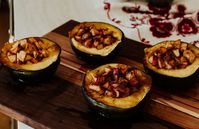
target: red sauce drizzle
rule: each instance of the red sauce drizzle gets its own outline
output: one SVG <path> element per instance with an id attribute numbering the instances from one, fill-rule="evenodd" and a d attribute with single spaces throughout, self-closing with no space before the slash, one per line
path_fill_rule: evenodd
<path id="1" fill-rule="evenodd" d="M 179 33 L 180 34 L 195 34 L 199 31 L 198 30 L 195 23 L 190 19 L 186 18 L 184 18 L 178 23 L 177 30 Z"/>
<path id="2" fill-rule="evenodd" d="M 177 5 L 176 10 L 177 8 L 177 12 L 173 13 L 174 12 L 169 12 L 171 8 L 171 4 L 161 4 L 161 6 L 157 6 L 151 3 L 148 4 L 149 11 L 141 10 L 141 6 L 136 4 L 133 6 L 124 6 L 121 8 L 123 12 L 130 14 L 131 13 L 146 14 L 148 15 L 143 15 L 143 18 L 138 18 L 132 14 L 129 20 L 133 22 L 132 24 L 131 22 L 131 27 L 123 25 L 121 21 L 111 17 L 109 13 L 111 8 L 111 4 L 107 2 L 103 3 L 105 4 L 104 9 L 107 10 L 107 15 L 110 20 L 124 27 L 137 29 L 139 40 L 146 44 L 149 44 L 149 41 L 142 37 L 139 28 L 139 26 L 150 23 L 150 32 L 151 30 L 153 36 L 159 38 L 163 38 L 168 37 L 172 35 L 173 30 L 177 31 L 178 33 L 184 36 L 188 34 L 194 34 L 198 33 L 198 28 L 195 23 L 199 23 L 199 11 L 196 16 L 195 21 L 189 18 L 185 18 L 185 15 L 187 15 L 186 8 L 184 5 Z M 170 19 L 174 19 L 179 17 L 180 21 L 178 23 L 174 24 L 169 21 Z M 156 15 L 156 18 L 152 17 L 152 15 Z M 140 21 L 137 24 L 136 21 Z M 178 29 L 173 29 L 176 28 Z"/>
<path id="3" fill-rule="evenodd" d="M 149 21 L 150 25 L 151 23 L 150 31 L 152 32 L 153 36 L 160 38 L 169 37 L 171 34 L 172 29 L 173 31 L 173 27 L 172 23 L 168 22 L 162 22 L 162 19 L 158 18 L 151 18 Z"/>

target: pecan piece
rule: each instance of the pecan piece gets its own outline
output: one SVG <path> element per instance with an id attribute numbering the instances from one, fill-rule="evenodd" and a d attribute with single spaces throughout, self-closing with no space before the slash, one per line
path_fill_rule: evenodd
<path id="1" fill-rule="evenodd" d="M 91 37 L 91 33 L 89 32 L 85 33 L 82 35 L 82 40 L 83 40 L 87 39 Z"/>
<path id="2" fill-rule="evenodd" d="M 78 33 L 77 31 L 77 36 L 81 36 L 85 31 L 82 27 L 81 29 L 79 29 Z"/>
<path id="3" fill-rule="evenodd" d="M 186 50 L 183 52 L 183 56 L 187 58 L 188 59 L 190 63 L 194 63 L 193 62 L 195 59 L 195 54 L 190 50 Z"/>
<path id="4" fill-rule="evenodd" d="M 180 51 L 182 52 L 186 50 L 187 50 L 187 48 L 188 44 L 186 43 L 181 43 Z"/>
<path id="5" fill-rule="evenodd" d="M 13 63 L 17 61 L 17 59 L 16 55 L 8 54 L 7 56 L 9 60 L 9 61 Z"/>
<path id="6" fill-rule="evenodd" d="M 88 48 L 90 48 L 92 44 L 92 39 L 88 39 L 84 42 L 84 46 Z"/>
<path id="7" fill-rule="evenodd" d="M 75 37 L 75 41 L 76 40 L 79 42 L 83 42 L 81 40 L 81 36 L 76 35 Z"/>
<path id="8" fill-rule="evenodd" d="M 111 45 L 113 42 L 113 38 L 112 40 L 111 36 L 109 36 L 105 38 L 103 42 L 105 45 Z"/>
<path id="9" fill-rule="evenodd" d="M 98 50 L 103 48 L 104 47 L 103 44 L 99 44 L 97 47 Z"/>
<path id="10" fill-rule="evenodd" d="M 18 49 L 19 43 L 20 42 L 17 42 L 13 44 L 11 49 L 10 50 L 11 53 L 16 54 L 18 52 L 19 48 Z"/>
<path id="11" fill-rule="evenodd" d="M 92 28 L 90 31 L 93 37 L 94 36 L 99 34 L 99 32 L 96 28 Z"/>

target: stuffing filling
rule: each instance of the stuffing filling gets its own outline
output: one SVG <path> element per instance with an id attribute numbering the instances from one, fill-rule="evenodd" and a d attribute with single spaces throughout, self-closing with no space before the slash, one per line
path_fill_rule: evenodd
<path id="1" fill-rule="evenodd" d="M 105 68 L 103 72 L 102 73 L 93 75 L 91 84 L 89 85 L 88 86 L 89 89 L 93 91 L 98 92 L 99 94 L 115 98 L 119 98 L 126 97 L 139 90 L 139 89 L 141 85 L 140 76 L 142 76 L 143 73 L 139 70 L 131 67 L 129 67 L 126 65 L 120 64 L 116 67 L 112 67 L 110 66 Z"/>
<path id="2" fill-rule="evenodd" d="M 148 60 L 151 64 L 157 68 L 162 69 L 180 69 L 185 68 L 189 65 L 193 63 L 196 57 L 193 51 L 188 48 L 188 44 L 180 41 L 176 41 L 174 42 L 168 43 L 164 46 L 162 46 L 155 51 L 149 56 Z"/>
<path id="3" fill-rule="evenodd" d="M 92 24 L 83 24 L 74 35 L 75 40 L 82 44 L 84 46 L 88 48 L 95 48 L 99 50 L 100 49 L 102 49 L 107 46 L 111 45 L 117 41 L 118 39 L 113 34 L 114 32 L 107 28 L 96 28 L 96 26 Z"/>
<path id="4" fill-rule="evenodd" d="M 44 43 L 41 39 L 37 38 L 29 38 L 21 40 L 13 44 L 9 43 L 6 43 L 4 47 L 7 51 L 6 52 L 7 57 L 10 62 L 18 64 L 34 64 L 40 61 L 49 56 L 49 52 L 52 51 L 53 47 L 48 45 L 48 43 Z"/>

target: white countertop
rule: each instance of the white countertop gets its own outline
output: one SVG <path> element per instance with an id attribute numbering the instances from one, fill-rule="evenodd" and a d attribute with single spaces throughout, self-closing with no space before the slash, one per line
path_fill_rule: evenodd
<path id="1" fill-rule="evenodd" d="M 199 16 L 199 7 L 198 9 L 199 1 L 197 0 L 176 0 L 174 1 L 169 14 L 172 18 L 171 19 L 166 19 L 165 20 L 165 16 L 161 17 L 162 16 L 152 14 L 148 17 L 148 14 L 136 13 L 126 13 L 122 11 L 122 7 L 139 7 L 140 5 L 140 10 L 145 11 L 150 11 L 147 5 L 146 0 L 133 0 L 129 1 L 125 0 L 33 0 L 14 0 L 14 12 L 15 40 L 31 36 L 41 36 L 70 20 L 75 20 L 80 22 L 85 21 L 98 21 L 107 22 L 112 24 L 118 27 L 123 30 L 126 37 L 140 42 L 144 39 L 152 45 L 165 40 L 172 40 L 181 39 L 181 40 L 193 43 L 195 41 L 199 42 L 199 32 L 192 34 L 185 34 L 179 35 L 176 29 L 178 24 L 182 19 L 181 17 L 176 18 L 172 17 L 173 12 L 177 12 L 178 5 L 184 5 L 186 9 L 186 14 L 183 18 L 188 18 L 193 20 L 197 27 L 199 27 L 197 17 L 197 13 Z M 149 22 L 150 18 L 149 17 L 158 17 L 164 18 L 164 22 L 170 22 L 174 25 L 171 34 L 171 36 L 158 38 L 154 36 L 150 30 L 151 26 Z M 139 24 L 141 18 L 144 18 L 143 23 L 136 28 L 132 28 L 132 24 Z M 104 2 L 110 3 L 110 10 L 104 10 L 105 5 Z M 132 22 L 132 17 L 139 19 Z M 115 23 L 117 19 L 122 23 Z M 117 2 L 119 1 L 126 1 L 124 2 Z"/>

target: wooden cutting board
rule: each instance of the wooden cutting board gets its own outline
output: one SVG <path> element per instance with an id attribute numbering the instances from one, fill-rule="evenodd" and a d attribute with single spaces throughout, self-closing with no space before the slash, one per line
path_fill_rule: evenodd
<path id="1" fill-rule="evenodd" d="M 63 129 L 67 128 L 78 129 L 88 129 L 93 128 L 98 129 L 112 129 L 110 128 L 119 129 L 128 129 L 133 127 L 142 128 L 164 129 L 165 128 L 180 128 L 173 125 L 174 124 L 182 127 L 195 129 L 199 128 L 199 87 L 199 83 L 197 83 L 186 90 L 173 93 L 164 90 L 159 86 L 153 86 L 151 93 L 149 105 L 146 106 L 143 114 L 138 118 L 134 118 L 124 121 L 117 122 L 104 119 L 92 112 L 88 107 L 81 93 L 81 89 L 82 81 L 87 70 L 97 67 L 98 65 L 89 64 L 77 58 L 71 49 L 67 35 L 68 31 L 78 23 L 74 21 L 70 21 L 65 24 L 43 36 L 58 43 L 62 48 L 61 59 L 61 63 L 59 66 L 55 76 L 46 82 L 31 86 L 23 85 L 13 82 L 9 76 L 8 72 L 4 69 L 1 69 L 0 80 L 0 112 L 12 117 L 33 127 L 39 129 L 48 128 Z M 118 55 L 115 59 L 109 62 L 118 62 L 136 66 L 140 69 L 143 69 L 142 61 L 143 59 L 143 49 L 148 46 L 125 38 L 125 47 Z"/>
<path id="2" fill-rule="evenodd" d="M 199 123 L 199 81 L 193 85 L 188 85 L 191 87 L 185 89 L 173 92 L 174 91 L 168 91 L 164 89 L 160 86 L 156 86 L 152 89 L 151 102 L 149 106 L 145 108 L 146 112 L 158 117 L 162 119 L 186 128 L 199 128 L 198 121 Z M 71 48 L 70 45 L 68 37 L 68 31 L 72 29 L 78 22 L 72 21 L 69 22 L 69 23 L 62 26 L 56 29 L 52 32 L 51 32 L 44 36 L 57 42 L 61 45 L 63 49 L 62 53 L 62 57 L 64 57 L 61 64 L 74 70 L 83 74 L 85 74 L 86 70 L 88 70 L 90 65 L 83 61 L 77 59 L 77 58 Z M 141 69 L 144 69 L 142 63 L 144 53 L 143 50 L 146 47 L 150 47 L 132 40 L 126 39 L 125 40 L 125 47 L 119 55 L 118 53 L 118 57 L 110 62 L 118 62 L 136 66 Z M 81 85 L 82 81 L 81 81 L 76 84 Z"/>

